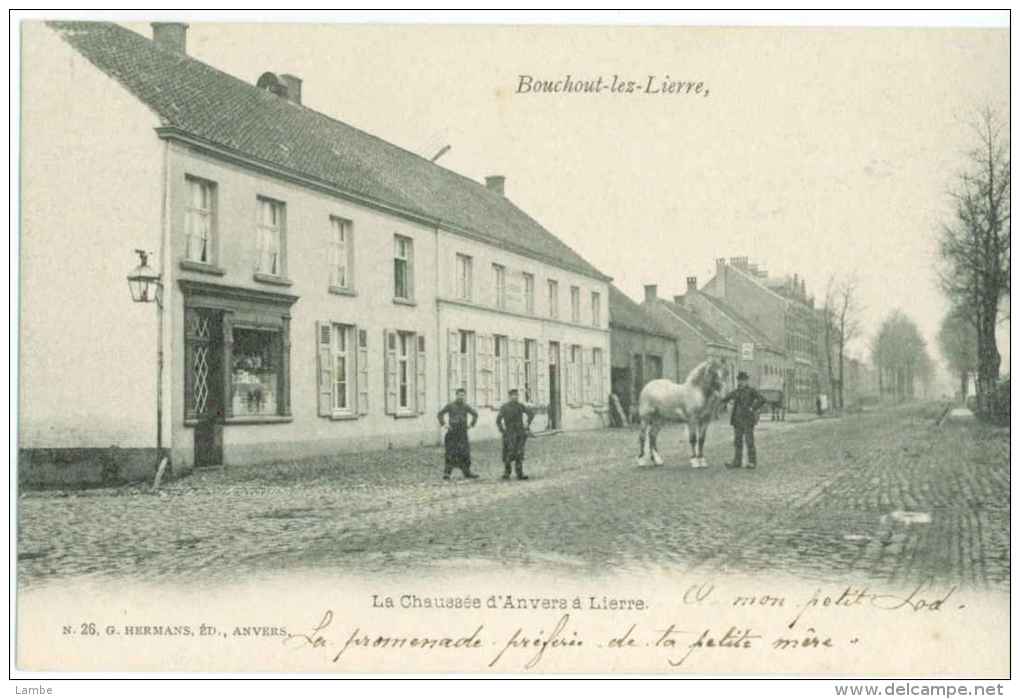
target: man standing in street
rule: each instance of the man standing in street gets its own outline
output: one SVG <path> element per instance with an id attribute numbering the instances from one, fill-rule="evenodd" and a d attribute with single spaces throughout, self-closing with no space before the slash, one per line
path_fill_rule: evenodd
<path id="1" fill-rule="evenodd" d="M 504 466 L 503 480 L 508 480 L 511 475 L 511 463 L 514 464 L 518 480 L 527 480 L 528 476 L 523 473 L 523 465 L 525 445 L 528 437 L 531 423 L 534 418 L 534 411 L 529 407 L 519 402 L 519 394 L 517 389 L 510 389 L 509 394 L 509 400 L 501 406 L 496 419 L 497 426 L 503 436 L 503 444 L 502 455 Z M 527 423 L 523 420 L 527 416 Z"/>
<path id="2" fill-rule="evenodd" d="M 721 400 L 722 407 L 731 401 L 734 403 L 731 418 L 731 424 L 734 429 L 734 445 L 735 449 L 733 462 L 725 465 L 730 468 L 740 468 L 742 464 L 742 457 L 743 447 L 746 442 L 748 462 L 747 469 L 756 469 L 756 450 L 754 440 L 754 428 L 757 423 L 759 411 L 767 402 L 760 392 L 749 385 L 749 375 L 742 370 L 737 376 L 738 386 Z"/>
<path id="3" fill-rule="evenodd" d="M 441 409 L 437 415 L 440 427 L 444 427 L 444 416 L 448 415 L 448 429 L 444 438 L 445 452 L 445 459 L 444 480 L 449 480 L 454 467 L 461 469 L 465 478 L 475 479 L 479 476 L 471 471 L 471 454 L 468 430 L 476 425 L 478 418 L 477 411 L 465 402 L 466 392 L 462 387 L 455 390 L 455 400 Z M 468 424 L 468 415 L 472 419 Z"/>

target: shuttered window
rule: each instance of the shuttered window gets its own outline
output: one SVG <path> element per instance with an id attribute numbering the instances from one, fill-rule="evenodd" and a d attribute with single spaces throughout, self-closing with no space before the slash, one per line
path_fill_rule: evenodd
<path id="1" fill-rule="evenodd" d="M 425 337 L 413 332 L 393 330 L 384 330 L 384 353 L 385 413 L 396 416 L 407 416 L 425 413 L 426 405 L 426 384 L 427 362 Z"/>
<path id="2" fill-rule="evenodd" d="M 349 324 L 327 321 L 319 321 L 316 328 L 318 345 L 319 387 L 318 414 L 323 417 L 351 417 L 368 414 L 368 367 L 367 332 Z"/>

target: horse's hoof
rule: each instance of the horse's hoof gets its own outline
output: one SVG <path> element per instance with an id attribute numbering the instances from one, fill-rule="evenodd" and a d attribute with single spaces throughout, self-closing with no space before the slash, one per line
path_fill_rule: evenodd
<path id="1" fill-rule="evenodd" d="M 656 452 L 652 457 L 653 463 L 657 466 L 661 466 L 664 462 L 662 458 Z"/>
<path id="2" fill-rule="evenodd" d="M 646 460 L 642 458 L 638 458 L 636 461 L 638 467 L 646 467 L 649 465 L 648 464 Z"/>
<path id="3" fill-rule="evenodd" d="M 702 468 L 707 468 L 710 466 L 704 458 L 700 458 L 702 459 L 699 459 L 699 467 Z"/>

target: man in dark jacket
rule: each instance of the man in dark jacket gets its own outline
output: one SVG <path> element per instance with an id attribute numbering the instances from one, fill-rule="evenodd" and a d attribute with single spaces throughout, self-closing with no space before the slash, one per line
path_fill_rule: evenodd
<path id="1" fill-rule="evenodd" d="M 504 464 L 503 480 L 509 479 L 511 474 L 511 463 L 515 465 L 516 475 L 519 480 L 527 480 L 528 476 L 523 473 L 523 465 L 525 445 L 529 432 L 531 423 L 534 418 L 534 411 L 529 407 L 519 402 L 517 389 L 510 389 L 509 394 L 509 399 L 499 410 L 496 421 L 497 426 L 503 436 L 503 447 L 502 456 Z"/>
<path id="2" fill-rule="evenodd" d="M 448 429 L 444 439 L 445 449 L 445 466 L 443 478 L 448 480 L 454 467 L 461 469 L 465 478 L 474 479 L 479 476 L 471 471 L 471 455 L 468 429 L 476 425 L 478 418 L 478 413 L 465 401 L 466 393 L 463 388 L 458 388 L 455 392 L 455 400 L 442 408 L 437 415 L 440 427 L 444 427 L 444 416 L 448 415 Z M 469 425 L 468 420 L 469 415 L 471 419 Z"/>
<path id="3" fill-rule="evenodd" d="M 734 429 L 734 444 L 735 450 L 733 462 L 726 465 L 730 468 L 740 468 L 742 463 L 742 456 L 743 446 L 746 442 L 748 462 L 747 468 L 752 469 L 756 468 L 756 450 L 754 440 L 754 428 L 757 423 L 759 411 L 768 402 L 760 393 L 749 385 L 749 375 L 742 371 L 738 374 L 738 386 L 722 399 L 721 406 L 733 401 L 733 408 L 731 418 L 731 424 Z"/>

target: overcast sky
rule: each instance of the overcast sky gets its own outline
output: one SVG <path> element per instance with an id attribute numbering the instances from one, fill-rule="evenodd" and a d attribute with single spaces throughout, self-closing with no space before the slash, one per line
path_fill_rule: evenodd
<path id="1" fill-rule="evenodd" d="M 440 164 L 480 181 L 489 174 L 505 174 L 507 195 L 639 300 L 645 283 L 658 283 L 661 294 L 679 293 L 688 274 L 707 282 L 717 257 L 745 255 L 777 274 L 798 273 L 820 298 L 829 275 L 857 271 L 867 333 L 895 306 L 914 317 L 931 343 L 946 305 L 934 285 L 933 267 L 938 224 L 947 214 L 946 191 L 967 147 L 967 122 L 983 104 L 1008 111 L 1008 31 L 995 29 L 533 28 L 190 24 L 188 53 L 252 83 L 266 70 L 303 77 L 303 103 L 427 157 L 451 144 Z M 709 97 L 665 95 L 515 94 L 521 73 L 543 79 L 620 77 L 645 83 L 648 76 L 705 82 Z M 130 24 L 137 31 L 150 36 L 148 25 Z"/>

